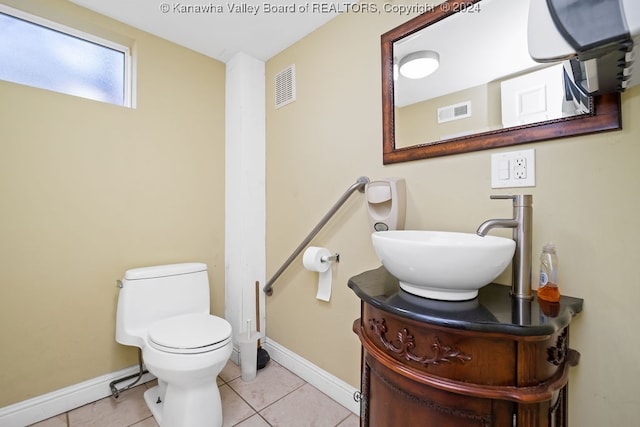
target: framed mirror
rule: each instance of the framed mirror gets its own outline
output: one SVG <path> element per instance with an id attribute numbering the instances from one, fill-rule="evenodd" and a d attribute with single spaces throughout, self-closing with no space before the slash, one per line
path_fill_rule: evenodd
<path id="1" fill-rule="evenodd" d="M 387 164 L 468 152 L 605 131 L 621 129 L 620 93 L 587 97 L 574 91 L 564 73 L 563 63 L 536 63 L 529 57 L 527 43 L 527 21 L 529 0 L 448 0 L 429 7 L 428 11 L 382 35 L 383 164 Z M 438 65 L 427 77 L 406 76 L 405 66 L 415 58 Z"/>

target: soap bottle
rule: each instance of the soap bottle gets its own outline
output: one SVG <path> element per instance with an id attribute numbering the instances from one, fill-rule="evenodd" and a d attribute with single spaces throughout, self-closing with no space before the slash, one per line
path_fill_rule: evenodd
<path id="1" fill-rule="evenodd" d="M 543 246 L 543 250 L 540 259 L 540 279 L 539 286 L 537 291 L 538 299 L 550 302 L 559 302 L 560 296 L 557 280 L 558 259 L 557 258 L 555 245 L 552 243 L 548 243 Z"/>

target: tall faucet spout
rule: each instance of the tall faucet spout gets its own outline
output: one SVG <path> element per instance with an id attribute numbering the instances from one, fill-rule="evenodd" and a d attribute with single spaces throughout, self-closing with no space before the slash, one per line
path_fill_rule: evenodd
<path id="1" fill-rule="evenodd" d="M 489 231 L 494 228 L 516 228 L 519 226 L 519 222 L 514 219 L 491 219 L 482 223 L 478 228 L 476 232 L 478 235 L 483 237 L 486 236 Z"/>
<path id="2" fill-rule="evenodd" d="M 531 275 L 532 237 L 532 195 L 518 195 L 510 196 L 496 195 L 490 197 L 493 199 L 511 199 L 513 202 L 513 219 L 490 219 L 482 223 L 478 228 L 476 233 L 480 236 L 485 236 L 492 228 L 513 228 L 513 238 L 516 244 L 512 268 L 513 277 L 511 294 L 516 298 L 528 300 L 532 299 Z"/>

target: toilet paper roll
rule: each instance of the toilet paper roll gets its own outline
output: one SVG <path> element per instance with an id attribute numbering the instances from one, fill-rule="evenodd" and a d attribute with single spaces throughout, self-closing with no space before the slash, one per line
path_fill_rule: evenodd
<path id="1" fill-rule="evenodd" d="M 303 254 L 303 265 L 307 270 L 319 273 L 319 283 L 316 298 L 325 301 L 329 301 L 331 296 L 332 274 L 331 266 L 332 262 L 328 261 L 323 262 L 321 258 L 331 256 L 331 253 L 326 248 L 310 246 Z"/>

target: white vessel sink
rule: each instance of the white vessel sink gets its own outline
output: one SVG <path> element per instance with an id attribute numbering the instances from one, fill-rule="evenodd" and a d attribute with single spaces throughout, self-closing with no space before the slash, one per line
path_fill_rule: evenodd
<path id="1" fill-rule="evenodd" d="M 385 268 L 399 280 L 401 289 L 412 294 L 432 299 L 454 301 L 470 300 L 476 297 L 480 288 L 490 283 L 504 271 L 511 261 L 515 250 L 515 242 L 511 239 L 493 236 L 480 236 L 469 233 L 411 230 L 398 230 L 376 232 L 372 233 L 372 240 L 375 251 Z"/>

